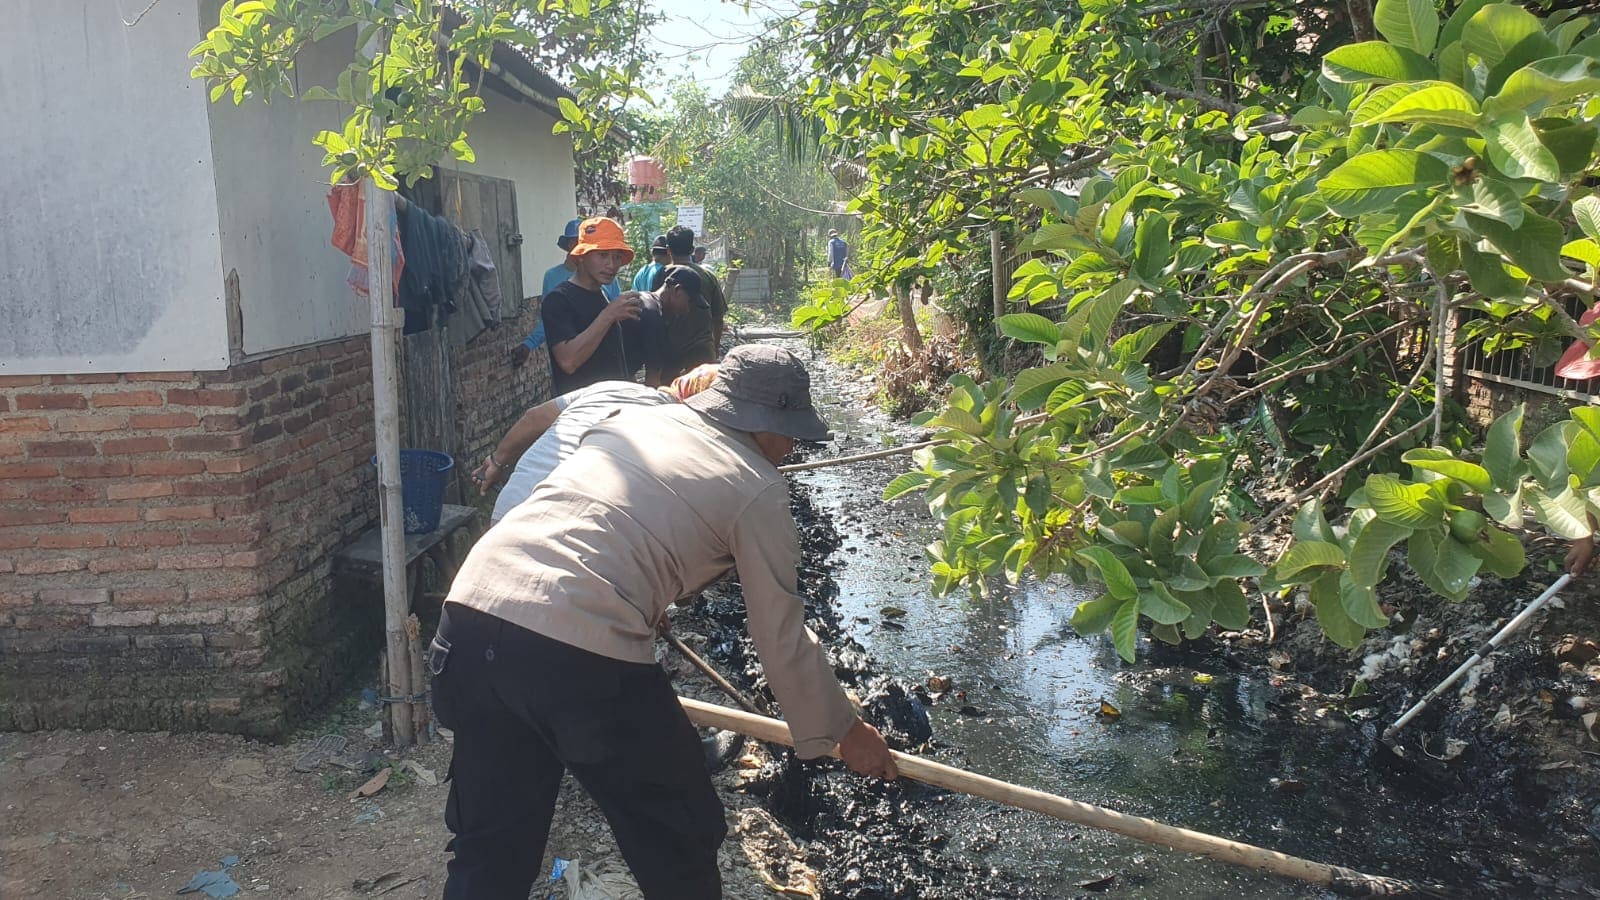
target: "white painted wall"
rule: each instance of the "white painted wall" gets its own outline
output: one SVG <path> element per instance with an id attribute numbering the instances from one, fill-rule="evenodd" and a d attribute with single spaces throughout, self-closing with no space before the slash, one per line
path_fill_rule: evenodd
<path id="1" fill-rule="evenodd" d="M 133 29 L 123 25 L 148 5 L 148 0 L 6 0 L 0 36 L 0 271 L 0 375 L 215 369 L 227 366 L 227 339 L 212 150 L 207 132 L 205 88 L 189 78 L 188 52 L 199 38 L 198 14 L 194 0 L 160 2 Z"/>
<path id="2" fill-rule="evenodd" d="M 237 271 L 239 278 L 243 352 L 254 354 L 359 334 L 371 327 L 368 303 L 346 284 L 351 261 L 328 243 L 333 226 L 327 203 L 329 171 L 322 166 L 323 151 L 310 142 L 319 130 L 340 130 L 350 108 L 334 102 L 306 102 L 280 97 L 265 105 L 252 99 L 237 107 L 226 97 L 209 108 L 209 135 L 215 154 L 223 273 Z M 353 54 L 353 28 L 306 49 L 296 64 L 296 93 L 312 85 L 332 86 Z M 215 18 L 215 1 L 201 4 Z"/>
<path id="3" fill-rule="evenodd" d="M 478 160 L 470 165 L 447 160 L 442 166 L 515 181 L 519 231 L 525 236 L 521 247 L 523 291 L 530 298 L 538 293 L 545 270 L 563 261 L 565 255 L 554 243 L 569 220 L 575 216 L 576 203 L 571 138 L 550 133 L 555 120 L 529 104 L 518 102 L 486 88 L 483 92 L 486 110 L 473 121 L 467 138 Z"/>

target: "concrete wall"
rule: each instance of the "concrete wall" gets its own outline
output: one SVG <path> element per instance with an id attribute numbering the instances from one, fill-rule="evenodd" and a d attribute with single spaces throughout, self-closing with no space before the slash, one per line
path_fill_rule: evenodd
<path id="1" fill-rule="evenodd" d="M 473 123 L 467 138 L 478 160 L 470 165 L 447 160 L 444 167 L 513 180 L 516 190 L 518 226 L 525 239 L 521 247 L 524 295 L 531 297 L 538 293 L 544 272 L 564 259 L 564 253 L 554 244 L 567 222 L 576 215 L 575 185 L 570 137 L 550 133 L 555 120 L 530 105 L 509 98 L 485 86 L 485 110 Z"/>
<path id="2" fill-rule="evenodd" d="M 326 199 L 329 172 L 320 164 L 324 154 L 310 139 L 320 130 L 340 130 L 351 108 L 335 102 L 302 102 L 279 97 L 267 105 L 252 101 L 236 107 L 228 98 L 209 107 L 209 137 L 215 153 L 223 272 L 238 275 L 242 352 L 251 355 L 355 335 L 367 331 L 371 319 L 365 299 L 354 294 L 345 281 L 351 262 L 328 243 L 332 227 Z M 354 30 L 329 37 L 303 53 L 296 67 L 296 93 L 314 85 L 332 87 L 353 53 Z M 202 3 L 214 22 L 216 3 Z"/>
<path id="3" fill-rule="evenodd" d="M 189 78 L 188 52 L 199 35 L 199 17 L 193 1 L 158 3 L 134 29 L 122 24 L 144 5 L 99 0 L 10 0 L 0 32 L 0 126 L 5 135 L 0 170 L 0 374 L 90 373 L 223 368 L 228 357 L 212 148 L 207 136 L 205 87 Z"/>

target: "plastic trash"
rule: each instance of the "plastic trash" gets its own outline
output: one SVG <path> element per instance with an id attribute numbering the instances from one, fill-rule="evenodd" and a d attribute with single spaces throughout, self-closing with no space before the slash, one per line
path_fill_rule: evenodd
<path id="1" fill-rule="evenodd" d="M 240 887 L 226 871 L 239 862 L 238 855 L 230 855 L 222 858 L 220 869 L 213 871 L 201 870 L 186 884 L 177 890 L 177 894 L 203 893 L 208 897 L 217 899 L 234 897 L 240 893 Z"/>
<path id="2" fill-rule="evenodd" d="M 556 857 L 552 865 L 551 882 L 564 884 L 566 891 L 566 900 L 627 900 L 638 895 L 638 890 L 628 875 L 618 872 L 597 873 L 584 868 L 578 859 L 569 860 Z M 550 893 L 550 900 L 556 900 L 558 894 Z"/>

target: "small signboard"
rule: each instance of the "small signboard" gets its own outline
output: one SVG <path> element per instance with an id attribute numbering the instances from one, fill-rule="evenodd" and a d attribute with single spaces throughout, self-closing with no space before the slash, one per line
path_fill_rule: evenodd
<path id="1" fill-rule="evenodd" d="M 677 225 L 687 227 L 694 231 L 697 237 L 704 231 L 704 206 L 697 205 L 693 206 L 677 206 Z"/>

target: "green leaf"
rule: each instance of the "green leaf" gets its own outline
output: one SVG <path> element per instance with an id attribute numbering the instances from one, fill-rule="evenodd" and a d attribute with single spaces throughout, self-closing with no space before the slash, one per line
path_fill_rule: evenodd
<path id="1" fill-rule="evenodd" d="M 1463 0 L 1445 23 L 1438 38 L 1438 46 L 1442 48 L 1447 47 L 1459 41 L 1463 32 L 1465 25 L 1478 10 L 1487 5 L 1494 0 Z"/>
<path id="2" fill-rule="evenodd" d="M 1310 592 L 1318 623 L 1328 637 L 1341 646 L 1352 649 L 1360 645 L 1365 636 L 1366 629 L 1351 619 L 1345 610 L 1343 597 L 1340 587 L 1340 576 L 1330 573 L 1317 580 L 1311 587 Z"/>
<path id="3" fill-rule="evenodd" d="M 1352 544 L 1349 559 L 1351 577 L 1355 585 L 1371 587 L 1382 581 L 1388 569 L 1388 554 L 1391 548 L 1411 534 L 1411 528 L 1376 519 L 1368 523 L 1359 533 Z"/>
<path id="4" fill-rule="evenodd" d="M 1307 569 L 1325 567 L 1343 567 L 1346 562 L 1345 552 L 1338 544 L 1319 541 L 1301 541 L 1292 545 L 1282 556 L 1273 568 L 1274 578 L 1280 582 L 1291 583 L 1293 577 Z"/>
<path id="5" fill-rule="evenodd" d="M 1580 227 L 1589 238 L 1600 241 L 1600 199 L 1592 195 L 1581 198 L 1572 204 L 1572 210 L 1575 218 Z"/>
<path id="6" fill-rule="evenodd" d="M 1266 574 L 1267 569 L 1251 557 L 1241 554 L 1234 554 L 1208 559 L 1202 558 L 1197 560 L 1207 574 L 1214 577 L 1236 578 L 1243 577 L 1260 577 Z"/>
<path id="7" fill-rule="evenodd" d="M 1373 10 L 1373 25 L 1390 43 L 1412 50 L 1425 57 L 1432 53 L 1439 31 L 1439 17 L 1432 0 L 1378 0 Z"/>
<path id="8" fill-rule="evenodd" d="M 1138 594 L 1138 588 L 1123 562 L 1105 547 L 1091 546 L 1077 551 L 1075 555 L 1083 564 L 1097 569 L 1110 594 L 1120 600 L 1134 600 Z"/>
<path id="9" fill-rule="evenodd" d="M 1225 579 L 1216 583 L 1211 589 L 1215 599 L 1215 604 L 1212 609 L 1212 619 L 1225 629 L 1240 630 L 1249 626 L 1249 603 L 1237 582 Z"/>
<path id="10" fill-rule="evenodd" d="M 1519 301 L 1527 295 L 1528 281 L 1526 276 L 1512 273 L 1497 255 L 1482 253 L 1464 241 L 1460 246 L 1460 252 L 1462 265 L 1474 290 L 1494 300 Z"/>
<path id="11" fill-rule="evenodd" d="M 1147 282 L 1155 282 L 1172 258 L 1171 235 L 1172 222 L 1166 216 L 1154 213 L 1146 213 L 1139 221 L 1136 234 L 1135 251 L 1133 270 L 1138 277 Z"/>
<path id="12" fill-rule="evenodd" d="M 1526 554 L 1522 543 L 1513 534 L 1497 529 L 1491 528 L 1486 531 L 1486 539 L 1469 545 L 1469 549 L 1484 563 L 1484 567 L 1494 574 L 1503 578 L 1511 578 L 1521 573 L 1526 564 Z"/>
<path id="13" fill-rule="evenodd" d="M 922 472 L 906 472 L 893 479 L 885 488 L 881 498 L 886 501 L 895 499 L 905 494 L 924 488 L 933 480 L 932 476 Z"/>
<path id="14" fill-rule="evenodd" d="M 1498 93 L 1484 101 L 1483 112 L 1491 118 L 1535 114 L 1547 106 L 1561 103 L 1600 90 L 1600 61 L 1582 55 L 1566 55 L 1537 60 L 1511 73 Z"/>
<path id="15" fill-rule="evenodd" d="M 1587 508 L 1583 495 L 1567 487 L 1557 493 L 1540 490 L 1529 490 L 1527 496 L 1540 522 L 1560 537 L 1570 540 L 1575 540 L 1590 536 L 1593 532 L 1587 521 Z"/>
<path id="16" fill-rule="evenodd" d="M 984 434 L 985 430 L 979 419 L 970 412 L 955 406 L 948 406 L 935 417 L 927 423 L 930 427 L 955 429 L 969 435 L 980 436 Z"/>
<path id="17" fill-rule="evenodd" d="M 1461 41 L 1468 54 L 1476 55 L 1489 71 L 1488 90 L 1496 91 L 1511 72 L 1531 61 L 1556 55 L 1556 47 L 1547 37 L 1539 19 L 1520 7 L 1502 3 L 1485 5 L 1474 14 L 1463 27 Z"/>
<path id="18" fill-rule="evenodd" d="M 1476 100 L 1459 86 L 1443 81 L 1392 84 L 1371 93 L 1354 114 L 1353 121 L 1357 126 L 1396 122 L 1415 122 L 1472 129 L 1479 125 L 1479 106 Z"/>
<path id="19" fill-rule="evenodd" d="M 1528 118 L 1523 116 L 1518 118 L 1506 118 L 1488 123 L 1481 130 L 1490 160 L 1498 170 L 1513 179 L 1534 179 L 1544 181 L 1559 181 L 1561 176 L 1561 168 L 1553 153 L 1543 145 Z"/>
<path id="20" fill-rule="evenodd" d="M 1061 339 L 1056 323 L 1042 316 L 1032 313 L 1019 313 L 1001 316 L 998 320 L 998 327 L 1002 334 L 1013 339 L 1029 343 L 1041 344 L 1052 347 Z"/>
<path id="21" fill-rule="evenodd" d="M 1558 423 L 1543 430 L 1528 447 L 1527 456 L 1532 472 L 1542 486 L 1548 491 L 1558 491 L 1565 488 L 1570 471 L 1567 465 L 1568 433 L 1569 423 Z"/>
<path id="22" fill-rule="evenodd" d="M 1382 628 L 1388 625 L 1388 619 L 1382 612 L 1376 601 L 1375 591 L 1372 587 L 1355 584 L 1349 572 L 1340 576 L 1339 587 L 1341 607 L 1351 620 L 1365 629 L 1373 629 Z"/>
<path id="23" fill-rule="evenodd" d="M 1401 196 L 1423 187 L 1442 186 L 1450 177 L 1450 168 L 1437 157 L 1409 150 L 1378 150 L 1356 156 L 1343 163 L 1318 183 L 1318 189 L 1330 208 L 1342 216 L 1351 217 L 1388 208 Z"/>
<path id="24" fill-rule="evenodd" d="M 1049 475 L 1039 474 L 1029 478 L 1024 492 L 1024 501 L 1029 511 L 1037 518 L 1041 518 L 1049 512 L 1052 489 Z"/>
<path id="25" fill-rule="evenodd" d="M 1365 486 L 1366 500 L 1382 520 L 1415 529 L 1443 522 L 1445 510 L 1426 484 L 1406 483 L 1387 475 L 1373 474 L 1368 477 Z"/>
<path id="26" fill-rule="evenodd" d="M 1072 626 L 1080 635 L 1088 636 L 1102 632 L 1110 625 L 1113 618 L 1123 602 L 1106 593 L 1094 599 L 1080 603 L 1074 612 L 1071 621 Z"/>
<path id="27" fill-rule="evenodd" d="M 1072 372 L 1065 364 L 1054 364 L 1049 366 L 1028 368 L 1017 374 L 1011 386 L 1013 400 L 1022 411 L 1036 411 L 1045 404 L 1056 387 L 1069 378 Z"/>
<path id="28" fill-rule="evenodd" d="M 1486 176 L 1480 176 L 1471 184 L 1472 203 L 1460 208 L 1504 223 L 1512 228 L 1520 226 L 1523 220 L 1525 208 L 1515 190 L 1505 183 Z"/>
<path id="29" fill-rule="evenodd" d="M 1149 589 L 1140 593 L 1138 601 L 1139 611 L 1155 622 L 1165 625 L 1176 625 L 1186 620 L 1191 614 L 1190 608 L 1173 596 L 1166 586 L 1159 582 L 1152 582 Z"/>
<path id="30" fill-rule="evenodd" d="M 1134 332 L 1120 337 L 1112 346 L 1113 354 L 1120 359 L 1136 362 L 1141 361 L 1159 344 L 1162 339 L 1177 323 L 1167 322 L 1143 327 Z"/>
<path id="31" fill-rule="evenodd" d="M 1439 544 L 1439 554 L 1435 568 L 1435 574 L 1443 595 L 1455 600 L 1464 599 L 1470 589 L 1471 581 L 1484 563 L 1463 543 L 1447 535 Z"/>
<path id="32" fill-rule="evenodd" d="M 1600 245 L 1588 238 L 1583 238 L 1567 242 L 1561 249 L 1561 255 L 1565 257 L 1583 262 L 1587 266 L 1600 266 Z"/>
<path id="33" fill-rule="evenodd" d="M 1402 460 L 1416 468 L 1437 473 L 1464 483 L 1475 492 L 1482 494 L 1491 491 L 1493 487 L 1491 476 L 1485 468 L 1477 464 L 1456 459 L 1449 451 L 1435 448 L 1417 448 L 1404 453 Z"/>
<path id="34" fill-rule="evenodd" d="M 1520 481 L 1520 433 L 1526 409 L 1525 404 L 1518 404 L 1494 420 L 1487 432 L 1482 462 L 1495 486 L 1503 490 L 1509 490 Z"/>
<path id="35" fill-rule="evenodd" d="M 1342 83 L 1391 82 L 1426 80 L 1436 76 L 1436 69 L 1427 58 L 1413 51 L 1381 40 L 1339 46 L 1324 57 L 1322 69 L 1324 75 L 1332 81 Z"/>
<path id="36" fill-rule="evenodd" d="M 1497 491 L 1484 495 L 1482 499 L 1485 512 L 1502 525 L 1511 528 L 1521 528 L 1523 524 L 1523 488 L 1519 483 L 1506 492 Z"/>
<path id="37" fill-rule="evenodd" d="M 1137 620 L 1139 611 L 1139 600 L 1135 598 L 1124 601 L 1116 611 L 1111 623 L 1113 643 L 1119 654 L 1124 661 L 1131 663 L 1135 662 Z"/>
<path id="38" fill-rule="evenodd" d="M 1488 240 L 1514 264 L 1537 280 L 1561 283 L 1569 276 L 1560 263 L 1560 248 L 1564 242 L 1565 231 L 1560 224 L 1526 209 L 1523 223 L 1514 229 L 1502 222 L 1469 213 L 1463 213 L 1467 222 Z"/>
<path id="39" fill-rule="evenodd" d="M 1316 541 L 1336 544 L 1337 539 L 1324 514 L 1321 499 L 1313 499 L 1301 505 L 1294 516 L 1293 523 L 1293 534 L 1296 540 L 1301 542 Z"/>
<path id="40" fill-rule="evenodd" d="M 1541 143 L 1552 153 L 1565 177 L 1586 170 L 1594 160 L 1594 149 L 1600 134 L 1592 123 L 1559 118 L 1540 118 L 1533 121 L 1533 127 Z"/>

